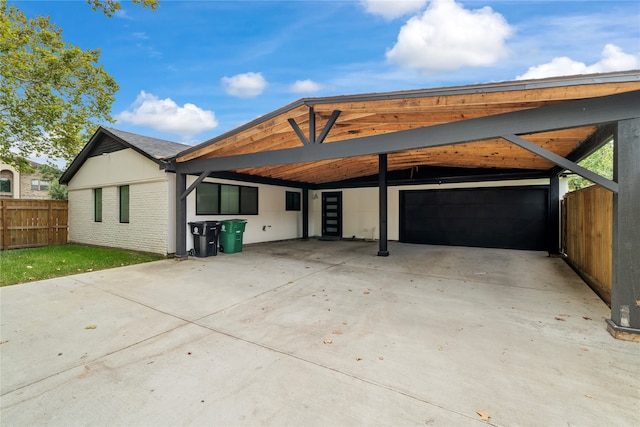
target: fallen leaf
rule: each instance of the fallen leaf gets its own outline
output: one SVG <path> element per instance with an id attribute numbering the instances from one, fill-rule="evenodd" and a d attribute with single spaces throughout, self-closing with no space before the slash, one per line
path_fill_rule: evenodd
<path id="1" fill-rule="evenodd" d="M 380 360 L 384 360 L 384 357 L 383 356 L 379 356 L 378 359 Z"/>
<path id="2" fill-rule="evenodd" d="M 97 327 L 97 325 L 89 325 L 85 326 L 85 329 L 96 329 Z"/>
<path id="3" fill-rule="evenodd" d="M 584 316 L 583 315 L 583 319 L 586 320 L 592 320 L 590 317 Z"/>
<path id="4" fill-rule="evenodd" d="M 590 394 L 585 394 L 585 397 L 592 399 L 594 397 Z"/>
<path id="5" fill-rule="evenodd" d="M 325 344 L 332 344 L 332 340 L 328 339 L 326 339 L 322 342 Z"/>
<path id="6" fill-rule="evenodd" d="M 343 332 L 339 330 L 335 330 L 331 333 L 337 335 L 343 334 L 341 333 Z"/>
<path id="7" fill-rule="evenodd" d="M 360 361 L 363 359 L 360 357 L 356 356 L 355 359 L 356 361 Z"/>
<path id="8" fill-rule="evenodd" d="M 346 326 L 348 324 L 346 323 L 348 322 L 344 321 L 341 323 Z"/>
<path id="9" fill-rule="evenodd" d="M 3 340 L 5 341 L 0 341 L 0 345 L 3 344 L 7 343 L 8 342 L 10 341 L 8 340 Z"/>
<path id="10" fill-rule="evenodd" d="M 566 319 L 559 317 L 555 317 L 556 320 L 561 321 L 566 321 Z"/>
<path id="11" fill-rule="evenodd" d="M 366 294 L 364 295 L 371 293 L 368 291 L 364 291 L 363 294 Z"/>
<path id="12" fill-rule="evenodd" d="M 86 272 L 91 272 L 94 270 L 92 269 L 87 269 Z"/>
<path id="13" fill-rule="evenodd" d="M 483 421 L 489 421 L 490 417 L 491 418 L 489 414 L 486 410 L 479 410 L 481 411 L 476 411 L 476 412 L 480 417 Z"/>
<path id="14" fill-rule="evenodd" d="M 581 348 L 581 350 L 585 352 L 589 351 L 589 349 L 587 348 Z"/>

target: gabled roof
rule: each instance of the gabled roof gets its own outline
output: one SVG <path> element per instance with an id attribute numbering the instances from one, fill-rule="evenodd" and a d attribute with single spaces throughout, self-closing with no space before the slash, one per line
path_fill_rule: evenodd
<path id="1" fill-rule="evenodd" d="M 162 168 L 166 167 L 167 161 L 186 149 L 191 147 L 188 145 L 136 134 L 112 128 L 104 127 L 100 127 L 78 155 L 64 172 L 60 179 L 60 183 L 67 184 L 88 158 L 107 153 L 129 148 L 134 150 L 144 156 L 158 164 Z"/>

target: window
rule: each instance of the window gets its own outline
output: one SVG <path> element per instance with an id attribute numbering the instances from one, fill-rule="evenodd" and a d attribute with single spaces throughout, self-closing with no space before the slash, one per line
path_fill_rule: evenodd
<path id="1" fill-rule="evenodd" d="M 204 182 L 198 185 L 196 189 L 196 215 L 216 215 L 223 214 L 234 215 L 238 214 L 249 215 L 258 215 L 258 188 L 254 187 L 209 183 Z"/>
<path id="2" fill-rule="evenodd" d="M 293 192 L 287 191 L 286 194 L 286 210 L 289 211 L 299 211 L 301 210 L 300 203 L 300 193 L 298 192 Z"/>
<path id="3" fill-rule="evenodd" d="M 129 223 L 129 186 L 128 185 L 124 186 L 119 186 L 119 207 L 120 213 L 119 215 L 120 219 L 120 223 Z"/>
<path id="4" fill-rule="evenodd" d="M 102 188 L 97 188 L 93 190 L 94 196 L 94 221 L 97 222 L 102 222 Z"/>
<path id="5" fill-rule="evenodd" d="M 31 190 L 34 191 L 48 191 L 49 187 L 49 185 L 48 181 L 44 180 L 32 179 L 31 182 Z"/>
<path id="6" fill-rule="evenodd" d="M 11 180 L 8 178 L 0 178 L 0 192 L 7 192 L 7 193 L 11 192 Z"/>

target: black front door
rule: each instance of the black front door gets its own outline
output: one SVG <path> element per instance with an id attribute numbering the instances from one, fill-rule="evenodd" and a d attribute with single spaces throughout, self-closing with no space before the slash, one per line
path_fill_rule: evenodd
<path id="1" fill-rule="evenodd" d="M 322 192 L 322 237 L 329 237 L 342 238 L 342 192 Z"/>

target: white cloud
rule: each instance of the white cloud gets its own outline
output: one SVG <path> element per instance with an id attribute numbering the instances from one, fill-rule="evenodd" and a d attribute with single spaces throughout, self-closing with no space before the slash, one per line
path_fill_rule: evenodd
<path id="1" fill-rule="evenodd" d="M 390 20 L 421 10 L 427 2 L 427 0 L 362 0 L 361 4 L 365 9 L 366 12 L 374 15 L 380 15 L 386 19 Z"/>
<path id="2" fill-rule="evenodd" d="M 124 9 L 120 9 L 116 11 L 115 10 L 114 16 L 117 18 L 131 20 L 133 20 L 133 18 L 129 16 L 125 10 Z"/>
<path id="3" fill-rule="evenodd" d="M 118 122 L 126 122 L 142 126 L 147 126 L 162 131 L 179 135 L 185 138 L 195 135 L 203 131 L 215 128 L 218 124 L 213 111 L 204 110 L 188 102 L 181 107 L 169 98 L 161 99 L 152 94 L 141 91 L 136 100 L 129 109 L 120 113 L 115 117 Z"/>
<path id="4" fill-rule="evenodd" d="M 504 42 L 514 31 L 501 14 L 495 12 L 489 7 L 473 10 L 467 10 L 453 0 L 433 0 L 423 15 L 411 18 L 401 29 L 395 46 L 386 52 L 388 60 L 395 62 L 402 66 L 425 72 L 446 71 L 454 70 L 467 66 L 488 66 L 507 56 L 508 52 Z"/>
<path id="5" fill-rule="evenodd" d="M 268 83 L 261 73 L 247 72 L 249 73 L 240 74 L 230 77 L 223 77 L 221 81 L 225 91 L 229 95 L 241 98 L 248 98 L 255 97 L 261 94 L 267 86 Z"/>
<path id="6" fill-rule="evenodd" d="M 528 79 L 533 79 L 557 76 L 598 73 L 630 70 L 640 68 L 640 55 L 630 54 L 623 52 L 621 48 L 613 44 L 607 44 L 602 51 L 600 60 L 592 65 L 587 65 L 582 62 L 576 61 L 568 57 L 556 57 L 551 62 L 535 66 L 530 67 L 526 73 L 515 78 L 519 80 Z"/>
<path id="7" fill-rule="evenodd" d="M 323 87 L 320 84 L 309 79 L 304 80 L 299 80 L 290 86 L 290 91 L 294 93 L 312 93 L 317 92 Z"/>

